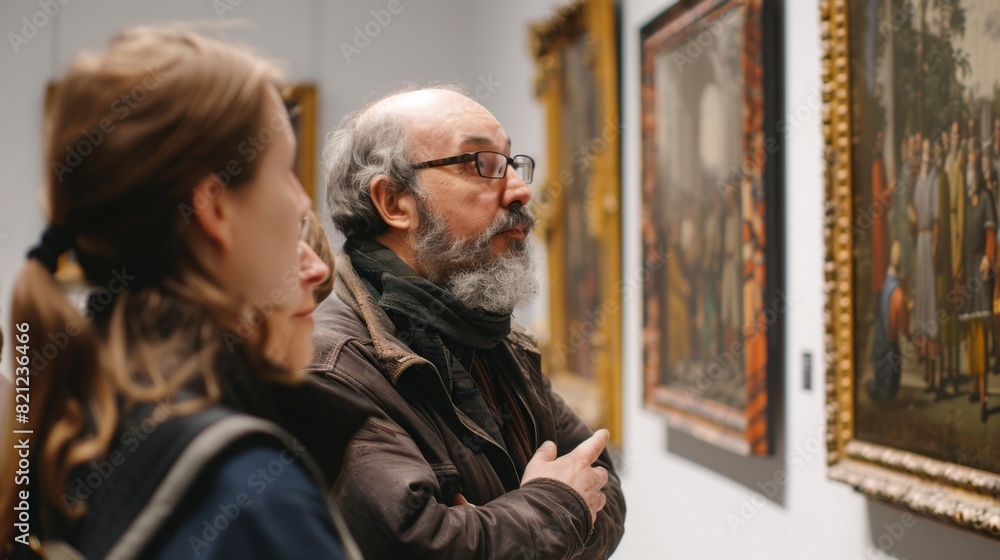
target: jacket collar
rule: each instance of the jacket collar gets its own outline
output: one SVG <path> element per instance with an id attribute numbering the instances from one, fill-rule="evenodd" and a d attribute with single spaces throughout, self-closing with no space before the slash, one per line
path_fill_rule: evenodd
<path id="1" fill-rule="evenodd" d="M 337 255 L 334 291 L 336 297 L 354 311 L 362 320 L 368 336 L 372 342 L 376 356 L 379 361 L 386 376 L 393 384 L 397 383 L 403 372 L 418 364 L 434 368 L 430 361 L 416 354 L 404 343 L 397 338 L 395 326 L 367 289 L 355 270 L 349 257 L 342 251 Z M 521 351 L 536 357 L 540 357 L 534 337 L 519 321 L 511 320 L 511 333 L 504 337 L 504 343 L 517 347 Z"/>
<path id="2" fill-rule="evenodd" d="M 425 365 L 433 367 L 430 361 L 417 355 L 395 336 L 396 329 L 390 318 L 378 305 L 373 296 L 369 293 L 345 252 L 341 251 L 337 256 L 336 269 L 336 279 L 334 289 L 336 296 L 360 316 L 374 347 L 376 355 L 382 366 L 382 370 L 393 384 L 397 383 L 403 372 L 416 365 Z"/>

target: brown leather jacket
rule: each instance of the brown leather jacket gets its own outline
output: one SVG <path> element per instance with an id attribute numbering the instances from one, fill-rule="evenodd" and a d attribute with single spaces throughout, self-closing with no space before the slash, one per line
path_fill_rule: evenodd
<path id="1" fill-rule="evenodd" d="M 316 311 L 315 350 L 311 373 L 331 384 L 352 389 L 370 400 L 380 410 L 364 424 L 348 447 L 346 461 L 334 493 L 353 535 L 367 559 L 427 558 L 432 559 L 593 559 L 609 557 L 622 539 L 625 507 L 619 480 L 606 450 L 596 463 L 608 470 L 607 503 L 592 526 L 585 500 L 567 485 L 551 479 L 535 479 L 521 489 L 519 475 L 505 449 L 454 406 L 435 367 L 394 337 L 395 327 L 362 284 L 346 255 L 338 256 L 335 291 Z M 536 448 L 547 439 L 556 442 L 561 457 L 593 434 L 552 389 L 542 372 L 540 356 L 532 338 L 517 326 L 504 342 L 521 365 L 519 394 L 534 426 Z M 456 494 L 461 494 L 471 505 L 455 505 Z"/>

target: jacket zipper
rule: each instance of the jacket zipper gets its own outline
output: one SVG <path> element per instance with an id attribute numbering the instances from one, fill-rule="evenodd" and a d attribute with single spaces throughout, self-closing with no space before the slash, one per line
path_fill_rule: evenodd
<path id="1" fill-rule="evenodd" d="M 419 356 L 412 360 L 402 360 L 406 363 L 400 367 L 400 372 L 397 377 L 401 376 L 403 372 L 413 366 L 420 364 L 429 366 L 434 373 L 433 377 L 437 380 L 442 393 L 447 401 L 454 416 L 464 427 L 487 443 L 491 444 L 506 457 L 519 486 L 521 481 L 516 465 L 506 449 L 496 441 L 488 434 L 476 425 L 465 421 L 465 415 L 460 412 L 448 396 L 448 391 L 435 365 Z M 536 450 L 539 444 L 538 424 L 520 389 L 516 385 L 512 387 L 529 418 L 532 424 L 534 439 L 534 446 Z"/>
<path id="2" fill-rule="evenodd" d="M 534 438 L 533 441 L 533 447 L 536 451 L 540 445 L 539 438 L 538 425 L 532 412 L 518 386 L 520 383 L 513 383 L 511 386 L 516 394 L 528 416 L 532 423 L 533 433 Z M 513 355 L 513 349 L 508 346 L 508 351 Z M 540 376 L 545 374 L 541 371 L 539 371 Z"/>
<path id="3" fill-rule="evenodd" d="M 531 410 L 521 392 L 514 386 L 514 391 L 517 395 L 523 406 L 523 407 L 532 423 L 534 439 L 533 440 L 533 447 L 537 450 L 539 445 L 539 441 L 538 425 Z"/>
<path id="4" fill-rule="evenodd" d="M 434 365 L 427 362 L 434 374 L 433 377 L 436 378 L 444 396 L 449 405 L 454 416 L 466 429 L 482 439 L 485 442 L 491 444 L 506 457 L 517 482 L 519 487 L 521 480 L 515 464 L 506 449 L 497 442 L 488 434 L 476 425 L 465 421 L 465 415 L 459 411 L 447 396 L 448 392 L 441 377 L 440 373 Z M 518 392 L 518 396 L 532 420 L 533 425 L 536 433 L 535 439 L 537 440 L 537 427 L 533 417 L 524 399 L 515 387 L 515 392 Z"/>

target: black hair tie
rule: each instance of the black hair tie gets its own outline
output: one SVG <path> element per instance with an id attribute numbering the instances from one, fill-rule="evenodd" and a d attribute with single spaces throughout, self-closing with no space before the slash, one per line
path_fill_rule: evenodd
<path id="1" fill-rule="evenodd" d="M 73 235 L 66 227 L 60 226 L 50 226 L 43 232 L 41 243 L 33 248 L 29 251 L 27 257 L 36 259 L 47 267 L 50 272 L 54 274 L 57 268 L 59 257 L 71 247 L 73 239 Z"/>

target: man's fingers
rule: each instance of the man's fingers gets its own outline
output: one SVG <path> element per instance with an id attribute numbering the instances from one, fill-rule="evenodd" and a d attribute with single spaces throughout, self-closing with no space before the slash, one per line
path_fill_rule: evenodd
<path id="1" fill-rule="evenodd" d="M 581 443 L 571 454 L 578 455 L 585 460 L 586 464 L 592 464 L 600 455 L 608 443 L 610 436 L 609 432 L 605 429 L 601 429 L 588 439 Z"/>
<path id="2" fill-rule="evenodd" d="M 592 502 L 588 501 L 588 506 L 592 508 L 591 515 L 591 519 L 592 523 L 595 523 L 598 514 L 605 506 L 607 502 L 607 496 L 602 492 L 597 492 L 597 495 L 594 497 Z"/>
<path id="3" fill-rule="evenodd" d="M 602 467 L 595 467 L 596 474 L 599 482 L 600 483 L 599 488 L 603 488 L 607 484 L 609 477 L 608 471 Z"/>
<path id="4" fill-rule="evenodd" d="M 544 462 L 550 462 L 556 459 L 558 450 L 554 442 L 550 441 L 546 441 L 537 450 L 529 462 L 529 464 L 537 461 Z"/>

